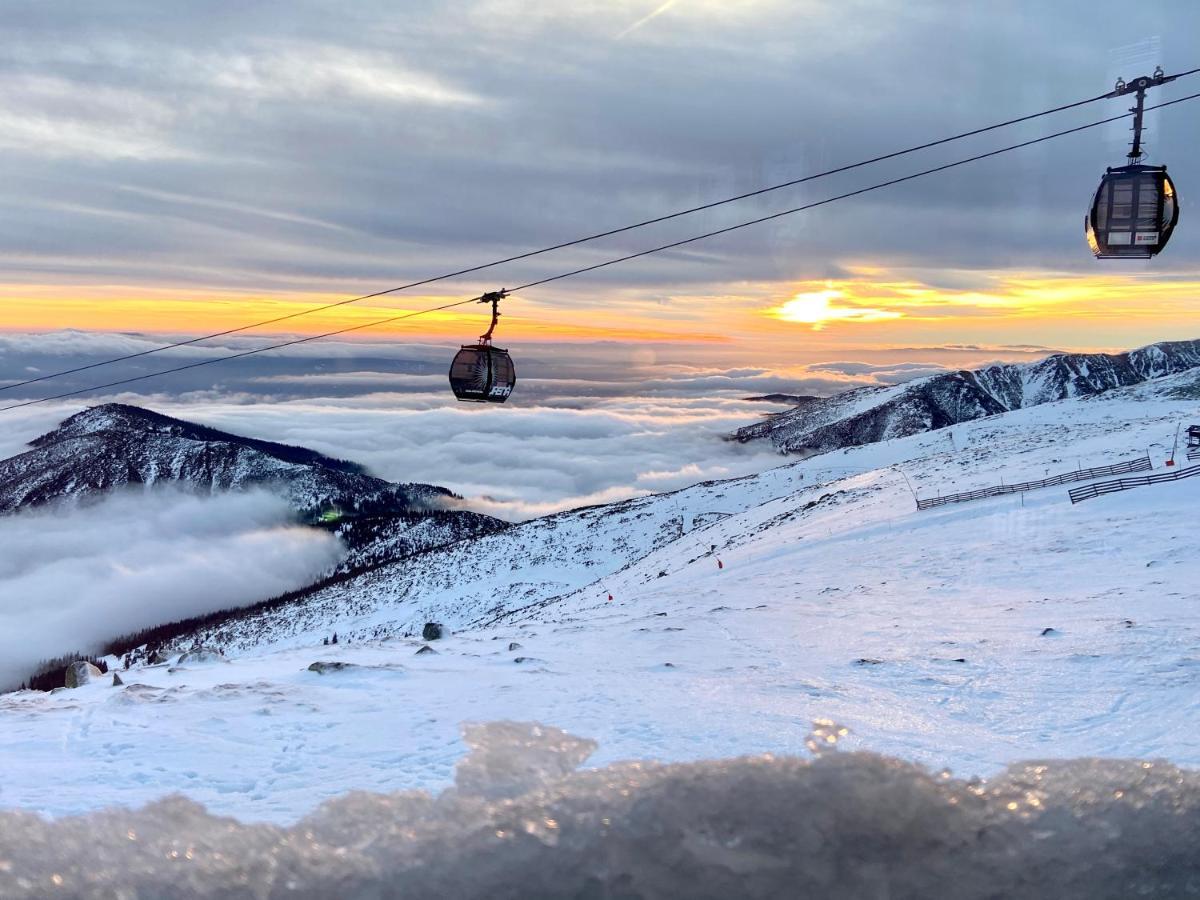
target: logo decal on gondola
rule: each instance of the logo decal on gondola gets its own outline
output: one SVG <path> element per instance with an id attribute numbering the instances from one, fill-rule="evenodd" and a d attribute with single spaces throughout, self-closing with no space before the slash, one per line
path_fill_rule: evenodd
<path id="1" fill-rule="evenodd" d="M 1158 232 L 1141 232 L 1136 234 L 1134 240 L 1135 244 L 1154 244 L 1158 243 L 1159 236 Z"/>

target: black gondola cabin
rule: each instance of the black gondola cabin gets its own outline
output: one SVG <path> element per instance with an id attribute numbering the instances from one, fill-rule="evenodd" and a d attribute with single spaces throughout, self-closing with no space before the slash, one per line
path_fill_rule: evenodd
<path id="1" fill-rule="evenodd" d="M 1151 258 L 1165 247 L 1178 220 L 1179 204 L 1174 185 L 1167 174 L 1166 167 L 1132 164 L 1106 170 L 1085 221 L 1085 228 L 1088 244 L 1097 258 Z"/>
<path id="2" fill-rule="evenodd" d="M 511 394 L 516 382 L 515 367 L 511 358 L 506 350 L 482 343 L 463 346 L 454 357 L 449 372 L 449 380 L 453 393 L 459 401 L 503 403 Z"/>
<path id="3" fill-rule="evenodd" d="M 498 304 L 509 293 L 506 289 L 485 294 L 477 301 L 491 305 L 491 324 L 476 344 L 462 346 L 452 361 L 449 373 L 450 385 L 457 400 L 471 402 L 503 403 L 508 399 L 516 383 L 515 366 L 507 351 L 492 345 L 492 338 L 500 316 Z"/>

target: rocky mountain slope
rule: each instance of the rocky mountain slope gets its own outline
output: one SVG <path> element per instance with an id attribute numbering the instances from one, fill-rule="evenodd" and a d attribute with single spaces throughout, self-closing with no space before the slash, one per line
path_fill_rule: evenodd
<path id="1" fill-rule="evenodd" d="M 169 482 L 205 493 L 267 486 L 284 494 L 300 514 L 315 517 L 335 508 L 348 512 L 401 512 L 443 507 L 450 491 L 427 484 L 393 484 L 368 474 L 357 464 L 328 457 L 311 450 L 238 436 L 129 405 L 113 403 L 91 408 L 65 419 L 58 428 L 32 441 L 30 451 L 0 462 L 0 512 L 9 512 L 69 497 L 78 499 L 128 486 L 152 486 Z"/>
<path id="2" fill-rule="evenodd" d="M 985 417 L 1063 399 L 1093 396 L 1200 366 L 1200 340 L 1159 343 L 1119 354 L 1056 354 L 1038 362 L 1026 364 L 998 364 L 977 370 L 943 373 L 894 386 L 861 388 L 811 403 L 738 430 L 735 435 L 740 442 L 768 439 L 782 452 L 820 452 L 903 437 Z"/>
<path id="3" fill-rule="evenodd" d="M 974 424 L 976 447 L 963 447 L 970 438 L 964 434 L 959 455 L 906 468 L 904 477 L 890 469 L 904 459 L 923 459 L 946 443 L 929 433 L 858 448 L 852 455 L 824 456 L 729 481 L 704 482 L 679 491 L 570 511 L 514 525 L 504 531 L 423 552 L 397 563 L 387 561 L 345 578 L 336 578 L 278 601 L 175 629 L 172 638 L 176 645 L 213 644 L 235 654 L 304 645 L 335 631 L 354 641 L 419 634 L 423 623 L 434 619 L 451 627 L 475 629 L 532 616 L 571 597 L 603 605 L 609 592 L 619 600 L 629 590 L 625 573 L 633 567 L 649 570 L 643 579 L 648 583 L 681 567 L 715 566 L 723 554 L 783 522 L 813 510 L 860 500 L 836 484 L 850 473 L 887 469 L 881 477 L 906 497 L 977 488 L 996 483 L 995 460 L 1005 457 L 1004 476 L 1010 483 L 1075 467 L 1077 457 L 1087 466 L 1118 462 L 1144 453 L 1148 441 L 1142 434 L 1114 443 L 1113 434 L 1126 426 L 1071 400 L 1042 407 L 1036 435 L 1007 417 Z M 1182 375 L 1106 395 L 1115 403 L 1174 402 Z M 1066 416 L 1083 416 L 1097 449 L 1060 441 L 1050 424 Z M 762 521 L 742 522 L 753 510 L 765 510 L 774 502 L 777 507 Z M 1174 422 L 1160 436 L 1166 440 L 1174 434 Z"/>
<path id="4" fill-rule="evenodd" d="M 10 513 L 54 502 L 85 502 L 116 490 L 167 485 L 204 494 L 262 488 L 286 497 L 301 521 L 338 531 L 349 551 L 339 571 L 349 571 L 504 527 L 505 523 L 491 517 L 453 508 L 455 497 L 447 488 L 419 483 L 396 484 L 371 475 L 355 463 L 328 457 L 312 450 L 239 436 L 125 404 L 104 404 L 68 417 L 58 428 L 30 442 L 31 450 L 0 462 L 0 513 Z"/>

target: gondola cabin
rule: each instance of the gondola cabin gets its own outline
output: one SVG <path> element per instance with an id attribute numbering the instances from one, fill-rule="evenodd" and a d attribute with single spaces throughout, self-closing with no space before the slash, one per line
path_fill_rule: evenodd
<path id="1" fill-rule="evenodd" d="M 1158 254 L 1166 245 L 1179 218 L 1179 204 L 1175 186 L 1167 174 L 1166 167 L 1132 164 L 1107 170 L 1095 195 L 1089 212 L 1085 219 L 1085 228 L 1088 244 L 1097 258 L 1128 258 L 1147 259 Z"/>
<path id="2" fill-rule="evenodd" d="M 515 366 L 507 350 L 492 345 L 492 338 L 500 317 L 499 302 L 509 293 L 506 289 L 487 293 L 476 299 L 481 303 L 491 304 L 491 321 L 488 330 L 481 336 L 476 344 L 463 345 L 453 358 L 449 372 L 450 385 L 457 400 L 469 402 L 502 403 L 507 400 L 516 384 Z"/>
<path id="3" fill-rule="evenodd" d="M 450 385 L 457 400 L 462 401 L 504 403 L 512 392 L 516 382 L 515 367 L 511 358 L 506 350 L 482 342 L 477 344 L 463 346 L 454 357 L 449 372 Z"/>

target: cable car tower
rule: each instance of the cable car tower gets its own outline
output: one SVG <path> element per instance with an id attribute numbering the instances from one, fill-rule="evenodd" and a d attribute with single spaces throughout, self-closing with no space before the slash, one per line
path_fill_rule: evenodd
<path id="1" fill-rule="evenodd" d="M 1175 186 L 1167 174 L 1166 166 L 1142 165 L 1142 136 L 1145 90 L 1176 80 L 1179 75 L 1165 76 L 1161 67 L 1157 67 L 1152 76 L 1142 76 L 1128 83 L 1121 79 L 1106 97 L 1113 98 L 1135 93 L 1137 102 L 1129 109 L 1133 116 L 1133 136 L 1126 166 L 1107 168 L 1085 219 L 1085 234 L 1089 246 L 1097 259 L 1148 259 L 1160 252 L 1166 245 L 1179 219 L 1179 203 Z"/>
<path id="2" fill-rule="evenodd" d="M 504 289 L 488 293 L 479 298 L 479 303 L 491 303 L 492 315 L 489 329 L 481 336 L 476 344 L 463 345 L 454 357 L 449 372 L 449 382 L 458 401 L 496 403 L 502 403 L 507 400 L 516 383 L 515 366 L 507 350 L 493 346 L 492 337 L 500 316 L 497 304 L 509 293 Z"/>

